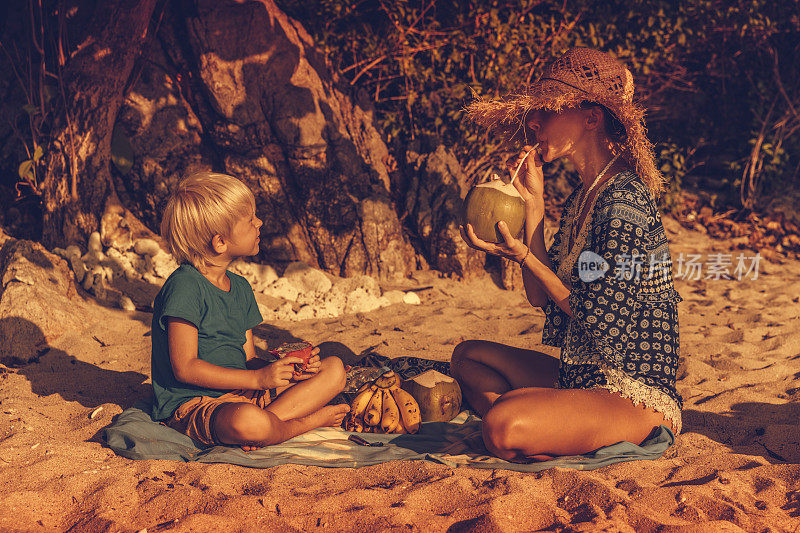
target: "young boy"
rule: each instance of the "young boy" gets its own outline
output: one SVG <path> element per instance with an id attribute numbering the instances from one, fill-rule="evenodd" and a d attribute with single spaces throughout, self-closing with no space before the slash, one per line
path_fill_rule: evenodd
<path id="1" fill-rule="evenodd" d="M 254 195 L 242 182 L 228 175 L 205 172 L 193 175 L 182 181 L 168 203 L 162 219 L 161 233 L 180 266 L 166 281 L 155 299 L 153 312 L 151 369 L 155 400 L 152 416 L 204 444 L 240 445 L 246 452 L 261 446 L 279 443 L 316 427 L 339 425 L 350 408 L 346 405 L 325 405 L 345 387 L 345 370 L 339 357 L 328 357 L 321 361 L 315 348 L 305 373 L 295 374 L 293 364 L 303 362 L 298 358 L 286 357 L 270 364 L 256 358 L 252 328 L 262 322 L 253 291 L 246 279 L 226 270 L 232 261 L 258 253 L 260 220 L 256 217 Z"/>

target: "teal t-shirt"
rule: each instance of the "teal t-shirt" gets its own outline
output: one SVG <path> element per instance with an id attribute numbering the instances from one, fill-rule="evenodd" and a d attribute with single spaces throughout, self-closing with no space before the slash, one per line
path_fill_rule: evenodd
<path id="1" fill-rule="evenodd" d="M 180 382 L 175 378 L 169 355 L 166 317 L 182 318 L 194 324 L 198 330 L 198 358 L 221 367 L 245 370 L 246 355 L 243 346 L 246 340 L 246 331 L 263 322 L 251 287 L 246 279 L 228 271 L 227 275 L 230 281 L 230 291 L 224 291 L 214 285 L 193 266 L 183 264 L 170 275 L 157 295 L 153 305 L 152 334 L 151 373 L 155 399 L 152 416 L 156 420 L 168 419 L 180 405 L 191 398 L 200 396 L 219 397 L 231 390 L 209 389 Z"/>

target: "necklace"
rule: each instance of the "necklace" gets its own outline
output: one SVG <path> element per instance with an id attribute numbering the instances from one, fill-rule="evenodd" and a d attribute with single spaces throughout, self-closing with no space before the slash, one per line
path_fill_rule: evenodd
<path id="1" fill-rule="evenodd" d="M 581 213 L 582 213 L 589 196 L 594 189 L 600 184 L 603 177 L 608 170 L 618 158 L 619 154 L 614 156 L 600 172 L 589 188 L 582 195 L 578 204 L 579 206 L 575 216 L 580 217 Z M 577 224 L 573 223 L 570 234 L 572 236 L 570 240 L 573 244 L 577 237 L 577 233 L 579 233 L 581 228 Z M 574 222 L 578 221 L 577 217 Z"/>

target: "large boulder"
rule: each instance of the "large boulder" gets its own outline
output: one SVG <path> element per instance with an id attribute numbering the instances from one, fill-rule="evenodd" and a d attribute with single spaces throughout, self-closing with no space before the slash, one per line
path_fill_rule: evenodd
<path id="1" fill-rule="evenodd" d="M 459 228 L 462 204 L 467 191 L 466 177 L 454 154 L 440 144 L 434 151 L 426 154 L 419 154 L 413 151 L 407 152 L 406 182 L 402 184 L 405 194 L 405 206 L 415 233 L 421 241 L 423 254 L 431 266 L 443 272 L 463 277 L 484 273 L 485 254 L 469 247 L 461 237 Z"/>
<path id="2" fill-rule="evenodd" d="M 405 276 L 414 264 L 414 251 L 403 231 L 390 191 L 391 157 L 373 122 L 372 109 L 342 85 L 315 48 L 313 39 L 298 23 L 284 14 L 272 0 L 261 0 L 243 3 L 196 0 L 192 10 L 167 10 L 157 38 L 146 52 L 141 75 L 128 92 L 118 126 L 129 136 L 136 158 L 130 174 L 115 181 L 125 204 L 140 206 L 134 213 L 155 229 L 169 193 L 181 176 L 196 170 L 219 170 L 241 178 L 255 194 L 258 214 L 263 221 L 260 259 L 281 266 L 298 260 L 341 277 L 365 273 L 386 278 Z M 248 37 L 241 38 L 244 27 Z"/>
<path id="3" fill-rule="evenodd" d="M 0 361 L 8 363 L 26 363 L 36 359 L 49 343 L 67 331 L 84 327 L 83 319 L 84 303 L 77 293 L 72 274 L 65 260 L 49 252 L 41 245 L 31 241 L 13 239 L 0 232 L 0 340 Z"/>

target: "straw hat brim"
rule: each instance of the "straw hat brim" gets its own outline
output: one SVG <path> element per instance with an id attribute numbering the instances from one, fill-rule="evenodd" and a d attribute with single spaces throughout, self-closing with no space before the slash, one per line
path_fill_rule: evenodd
<path id="1" fill-rule="evenodd" d="M 466 118 L 481 126 L 490 134 L 499 136 L 508 144 L 533 143 L 525 123 L 527 115 L 532 111 L 540 109 L 557 112 L 576 107 L 587 101 L 603 105 L 616 117 L 625 128 L 626 140 L 616 146 L 624 160 L 631 166 L 647 185 L 654 197 L 658 197 L 664 190 L 664 178 L 656 167 L 653 149 L 653 145 L 647 137 L 644 122 L 644 109 L 637 104 L 600 94 L 592 94 L 555 79 L 540 79 L 524 92 L 493 99 L 479 97 L 465 108 Z"/>

